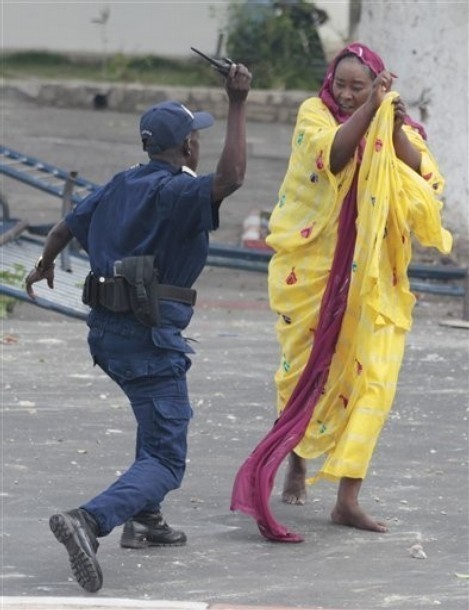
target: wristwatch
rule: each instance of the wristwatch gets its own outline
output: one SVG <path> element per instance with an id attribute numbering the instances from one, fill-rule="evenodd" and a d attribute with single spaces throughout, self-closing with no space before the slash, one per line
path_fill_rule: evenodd
<path id="1" fill-rule="evenodd" d="M 41 255 L 37 260 L 34 266 L 35 269 L 42 272 L 43 270 L 44 272 L 43 265 L 43 258 Z"/>
<path id="2" fill-rule="evenodd" d="M 47 271 L 55 266 L 54 262 L 46 268 L 44 268 L 43 263 L 43 256 L 40 256 L 37 260 L 34 266 L 34 268 L 42 274 L 43 274 Z"/>

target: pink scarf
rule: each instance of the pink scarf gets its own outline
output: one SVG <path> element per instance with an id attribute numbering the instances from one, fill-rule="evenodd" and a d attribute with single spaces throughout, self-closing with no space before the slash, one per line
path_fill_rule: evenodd
<path id="1" fill-rule="evenodd" d="M 338 238 L 341 248 L 336 250 L 327 286 L 323 296 L 313 348 L 305 368 L 287 404 L 271 430 L 257 446 L 238 471 L 232 493 L 231 510 L 239 510 L 252 516 L 257 522 L 260 532 L 268 539 L 281 542 L 302 542 L 302 537 L 286 528 L 275 519 L 269 508 L 269 500 L 277 470 L 284 459 L 301 440 L 325 385 L 347 302 L 348 291 L 356 234 L 355 230 L 357 177 L 356 173 L 352 186 L 343 203 L 339 219 Z"/>
<path id="2" fill-rule="evenodd" d="M 306 366 L 287 404 L 272 428 L 256 447 L 238 471 L 232 491 L 231 510 L 239 510 L 253 517 L 256 521 L 261 533 L 270 540 L 284 542 L 302 542 L 302 537 L 279 523 L 270 511 L 269 502 L 275 476 L 281 463 L 302 439 L 325 385 L 346 306 L 356 236 L 355 225 L 357 205 L 357 170 L 351 187 L 343 203 L 339 218 L 338 243 L 326 289 L 323 295 L 314 343 Z M 376 75 L 385 69 L 382 59 L 365 45 L 353 42 L 339 53 L 329 67 L 319 95 L 339 123 L 345 122 L 349 116 L 342 114 L 332 95 L 332 83 L 337 64 L 345 56 L 351 54 L 356 56 Z M 407 117 L 406 122 L 419 130 L 425 138 L 423 127 Z"/>
<path id="3" fill-rule="evenodd" d="M 348 116 L 342 113 L 333 96 L 332 91 L 332 85 L 337 65 L 344 57 L 351 55 L 355 56 L 372 71 L 375 76 L 386 69 L 383 61 L 379 55 L 361 43 L 351 43 L 337 54 L 329 66 L 322 86 L 319 92 L 319 96 L 329 109 L 335 118 L 340 124 L 347 120 Z M 417 130 L 426 141 L 427 137 L 423 126 L 412 119 L 407 115 L 404 122 Z"/>

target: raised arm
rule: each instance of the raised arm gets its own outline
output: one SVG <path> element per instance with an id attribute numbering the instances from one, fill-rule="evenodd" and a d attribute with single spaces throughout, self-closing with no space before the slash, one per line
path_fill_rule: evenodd
<path id="1" fill-rule="evenodd" d="M 355 151 L 366 132 L 375 113 L 391 86 L 392 82 L 392 76 L 388 71 L 384 70 L 373 80 L 370 92 L 364 103 L 358 108 L 355 111 L 337 131 L 331 150 L 330 163 L 332 173 L 336 174 L 342 170 L 354 155 Z"/>
<path id="2" fill-rule="evenodd" d="M 212 196 L 214 201 L 219 202 L 239 188 L 243 184 L 246 168 L 246 120 L 245 103 L 250 88 L 251 74 L 243 64 L 233 64 L 226 79 L 225 87 L 228 95 L 228 111 L 224 146 L 218 163 L 212 189 Z"/>
<path id="3" fill-rule="evenodd" d="M 406 114 L 406 109 L 403 101 L 398 97 L 393 101 L 394 105 L 394 119 L 393 142 L 395 151 L 398 158 L 411 168 L 418 173 L 420 173 L 421 159 L 421 154 L 413 145 L 408 138 L 405 132 L 402 128 Z"/>

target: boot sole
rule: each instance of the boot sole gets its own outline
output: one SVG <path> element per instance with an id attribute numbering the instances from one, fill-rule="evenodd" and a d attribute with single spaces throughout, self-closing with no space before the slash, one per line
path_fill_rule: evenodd
<path id="1" fill-rule="evenodd" d="M 122 537 L 120 541 L 120 546 L 123 548 L 139 549 L 153 547 L 180 547 L 186 545 L 186 541 L 177 542 L 173 543 L 158 543 L 150 542 L 142 537 L 142 539 L 136 538 L 126 538 Z"/>
<path id="2" fill-rule="evenodd" d="M 95 557 L 89 556 L 81 545 L 79 536 L 71 520 L 64 514 L 59 513 L 52 516 L 49 521 L 50 528 L 57 541 L 64 545 L 69 556 L 70 565 L 74 576 L 80 586 L 87 591 L 93 593 L 99 590 L 102 586 L 103 579 L 101 569 Z"/>

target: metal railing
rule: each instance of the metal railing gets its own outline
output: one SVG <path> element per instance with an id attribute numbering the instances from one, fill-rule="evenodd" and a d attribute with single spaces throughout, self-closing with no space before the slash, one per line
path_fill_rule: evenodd
<path id="1" fill-rule="evenodd" d="M 62 215 L 64 215 L 89 194 L 98 188 L 98 185 L 78 176 L 77 172 L 70 172 L 0 145 L 0 173 L 54 196 L 62 199 Z M 411 288 L 415 292 L 463 298 L 463 320 L 469 320 L 469 276 L 467 268 L 451 265 L 433 265 L 412 263 L 408 270 Z M 209 247 L 208 265 L 250 271 L 267 272 L 268 264 L 271 257 L 271 250 L 256 250 L 239 246 L 211 243 Z M 61 256 L 61 268 L 67 271 L 71 269 L 70 253 L 67 249 Z M 50 226 L 37 228 L 29 227 L 32 233 L 45 233 Z"/>

